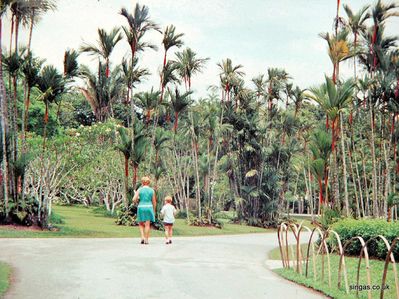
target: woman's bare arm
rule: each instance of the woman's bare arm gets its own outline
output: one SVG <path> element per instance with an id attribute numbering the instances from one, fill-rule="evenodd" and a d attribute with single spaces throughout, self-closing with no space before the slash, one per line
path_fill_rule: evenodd
<path id="1" fill-rule="evenodd" d="M 133 199 L 132 198 L 133 203 L 137 204 L 136 203 L 138 202 L 139 196 L 139 191 L 138 190 L 136 191 L 135 192 Z"/>
<path id="2" fill-rule="evenodd" d="M 153 196 L 152 201 L 154 212 L 155 214 L 156 212 L 156 203 L 157 205 L 156 195 L 155 190 Z"/>

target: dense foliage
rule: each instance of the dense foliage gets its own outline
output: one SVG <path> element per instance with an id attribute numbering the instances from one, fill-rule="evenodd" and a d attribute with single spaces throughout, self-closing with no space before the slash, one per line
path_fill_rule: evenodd
<path id="1" fill-rule="evenodd" d="M 1 190 L 0 213 L 2 222 L 15 222 L 24 215 L 33 214 L 29 222 L 47 226 L 52 202 L 104 206 L 110 215 L 119 214 L 120 224 L 134 224 L 134 209 L 131 205 L 131 199 L 142 175 L 150 175 L 158 196 L 158 210 L 164 195 L 171 194 L 177 207 L 184 212 L 189 222 L 192 212 L 196 217 L 194 223 L 201 225 L 216 224 L 214 212 L 233 210 L 236 216 L 235 221 L 263 227 L 276 225 L 283 211 L 307 212 L 313 214 L 329 210 L 358 218 L 367 216 L 397 219 L 397 186 L 399 167 L 397 152 L 399 100 L 399 55 L 396 38 L 384 34 L 387 19 L 398 15 L 398 6 L 380 1 L 355 13 L 345 5 L 346 18 L 337 14 L 334 33 L 323 33 L 319 36 L 326 40 L 333 70 L 331 78 L 326 76 L 324 84 L 304 89 L 294 85 L 292 77 L 283 69 L 271 67 L 247 84 L 244 67 L 227 58 L 217 64 L 220 80 L 210 88 L 208 96 L 199 98 L 193 90 L 196 74 L 205 70 L 209 58 L 202 58 L 189 47 L 184 47 L 184 35 L 172 24 L 163 30 L 151 19 L 148 7 L 137 4 L 130 13 L 125 7 L 119 12 L 124 23 L 110 30 L 98 29 L 97 43 L 84 42 L 78 51 L 70 49 L 65 52 L 62 72 L 44 62 L 29 46 L 34 26 L 30 26 L 27 48 L 20 47 L 18 39 L 19 20 L 32 25 L 39 20 L 34 14 L 42 14 L 55 7 L 52 0 L 28 1 L 2 1 L 0 19 L 8 13 L 12 15 L 13 29 L 10 48 L 1 53 L 0 73 L 1 125 Z M 143 51 L 156 49 L 160 44 L 164 55 L 159 76 L 160 87 L 138 93 L 135 88 L 150 74 L 141 61 Z M 340 78 L 339 67 L 346 59 L 354 62 L 354 76 L 346 80 Z M 79 55 L 94 55 L 99 62 L 96 70 L 79 63 Z M 122 43 L 128 43 L 130 51 L 129 56 L 117 59 L 113 50 Z M 146 40 L 148 32 L 159 32 L 160 40 Z"/>
<path id="2" fill-rule="evenodd" d="M 370 241 L 367 245 L 368 254 L 370 258 L 378 258 L 385 259 L 387 252 L 387 248 L 382 239 L 377 237 L 380 235 L 384 236 L 388 241 L 390 245 L 399 234 L 399 223 L 388 223 L 382 220 L 362 220 L 346 219 L 337 222 L 332 227 L 339 235 L 343 244 L 355 237 L 360 236 L 364 239 L 365 242 Z M 359 256 L 362 246 L 359 240 L 353 240 L 346 248 L 346 254 Z M 399 256 L 399 243 L 397 243 L 394 249 L 394 254 L 396 260 Z M 329 239 L 330 244 L 337 246 L 337 242 L 335 237 L 332 234 Z M 374 238 L 376 239 L 369 241 L 369 240 Z"/>

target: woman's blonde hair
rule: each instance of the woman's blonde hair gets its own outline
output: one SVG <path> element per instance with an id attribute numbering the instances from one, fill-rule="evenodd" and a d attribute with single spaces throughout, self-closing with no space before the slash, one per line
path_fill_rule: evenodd
<path id="1" fill-rule="evenodd" d="M 149 185 L 151 181 L 149 177 L 147 176 L 145 176 L 141 178 L 141 181 L 143 185 Z"/>
<path id="2" fill-rule="evenodd" d="M 164 200 L 169 203 L 172 203 L 173 200 L 171 196 L 166 196 Z"/>

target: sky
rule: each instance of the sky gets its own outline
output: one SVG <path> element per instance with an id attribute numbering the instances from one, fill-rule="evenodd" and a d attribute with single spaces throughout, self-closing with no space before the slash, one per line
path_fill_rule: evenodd
<path id="1" fill-rule="evenodd" d="M 216 64 L 227 58 L 231 58 L 234 65 L 242 64 L 247 85 L 251 88 L 251 79 L 261 74 L 267 73 L 267 68 L 272 67 L 284 68 L 293 79 L 294 84 L 304 88 L 322 83 L 326 74 L 331 75 L 332 67 L 327 52 L 327 43 L 317 35 L 322 32 L 332 32 L 336 6 L 336 0 L 198 0 L 140 0 L 139 4 L 148 6 L 151 18 L 163 29 L 170 24 L 174 24 L 177 32 L 185 34 L 183 38 L 185 45 L 192 49 L 202 58 L 210 58 L 203 73 L 192 78 L 193 89 L 198 97 L 205 97 L 208 93 L 208 87 L 219 83 L 219 70 Z M 32 48 L 35 54 L 46 59 L 47 63 L 55 65 L 61 70 L 64 51 L 68 48 L 78 49 L 83 43 L 96 43 L 98 27 L 109 31 L 116 26 L 126 25 L 126 20 L 118 13 L 123 6 L 132 12 L 136 1 L 128 0 L 58 0 L 57 10 L 46 14 L 33 32 Z M 147 50 L 140 56 L 140 65 L 149 69 L 152 74 L 138 89 L 145 90 L 159 87 L 159 72 L 163 59 L 162 34 L 153 32 L 145 38 L 160 47 L 158 51 Z M 117 45 L 111 59 L 114 66 L 129 52 L 128 43 L 124 40 Z M 355 11 L 371 1 L 359 0 L 342 0 L 341 4 L 348 4 Z M 396 35 L 399 31 L 399 17 L 387 23 L 387 32 Z M 96 60 L 86 54 L 79 56 L 79 62 L 95 68 Z M 350 77 L 353 64 L 346 62 L 339 70 L 344 77 Z M 10 28 L 9 22 L 4 22 L 4 41 L 8 41 Z M 26 44 L 26 34 L 21 33 L 21 43 Z M 173 58 L 172 50 L 168 57 Z M 340 13 L 344 15 L 343 8 Z"/>

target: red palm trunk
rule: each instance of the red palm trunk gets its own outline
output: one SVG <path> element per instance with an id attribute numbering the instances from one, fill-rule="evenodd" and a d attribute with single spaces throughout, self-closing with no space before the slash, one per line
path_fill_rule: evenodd
<path id="1" fill-rule="evenodd" d="M 319 190 L 319 203 L 320 207 L 322 205 L 324 201 L 323 194 L 322 182 L 321 178 L 318 178 Z"/>
<path id="2" fill-rule="evenodd" d="M 137 178 L 138 169 L 138 165 L 134 164 L 133 169 L 134 167 L 134 172 L 133 179 L 132 184 L 133 182 L 133 186 L 134 190 L 136 188 Z"/>
<path id="3" fill-rule="evenodd" d="M 334 63 L 333 68 L 333 74 L 332 79 L 334 84 L 336 84 L 336 73 L 337 67 L 336 63 Z"/>
<path id="4" fill-rule="evenodd" d="M 160 99 L 159 103 L 162 103 L 163 99 L 164 91 L 165 86 L 162 84 L 161 88 L 161 92 Z"/>
<path id="5" fill-rule="evenodd" d="M 178 126 L 178 112 L 175 112 L 175 116 L 174 129 L 175 134 L 176 133 Z"/>
<path id="6" fill-rule="evenodd" d="M 129 175 L 129 163 L 128 165 L 129 160 L 125 155 L 125 177 L 127 178 Z"/>
<path id="7" fill-rule="evenodd" d="M 336 131 L 335 124 L 335 120 L 333 120 L 332 123 L 332 151 L 336 150 L 335 149 L 335 135 Z"/>
<path id="8" fill-rule="evenodd" d="M 45 110 L 44 121 L 46 125 L 48 123 L 49 115 L 48 108 L 48 104 L 46 101 L 45 106 Z"/>

